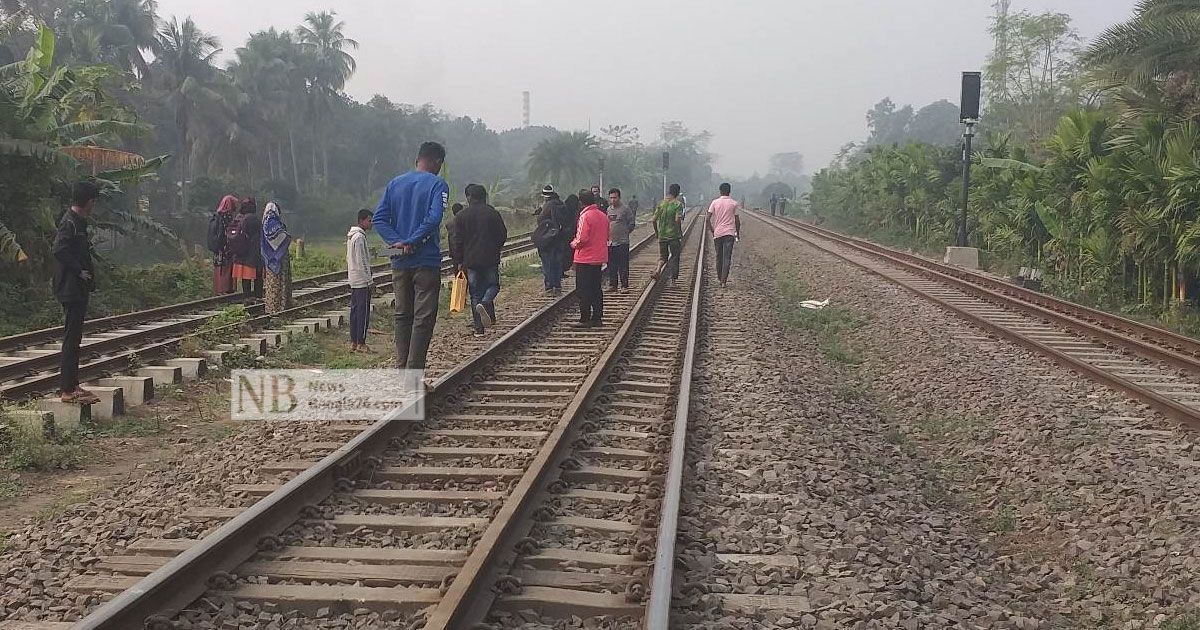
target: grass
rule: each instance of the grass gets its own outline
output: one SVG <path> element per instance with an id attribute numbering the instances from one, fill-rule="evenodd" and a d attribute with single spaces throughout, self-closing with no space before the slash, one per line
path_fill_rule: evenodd
<path id="1" fill-rule="evenodd" d="M 86 447 L 82 443 L 78 434 L 72 433 L 52 440 L 19 426 L 10 426 L 7 432 L 7 439 L 0 449 L 0 467 L 10 470 L 68 470 L 77 468 L 86 458 Z"/>
<path id="2" fill-rule="evenodd" d="M 48 521 L 58 517 L 65 513 L 70 507 L 89 500 L 98 494 L 101 488 L 98 486 L 88 486 L 90 487 L 75 488 L 57 498 L 50 504 L 40 509 L 37 514 L 37 519 L 43 521 Z"/>
<path id="3" fill-rule="evenodd" d="M 525 257 L 511 262 L 501 268 L 501 276 L 502 284 L 506 282 L 516 282 L 527 279 L 541 276 L 541 270 L 530 266 L 532 261 L 537 259 L 533 257 Z"/>
<path id="4" fill-rule="evenodd" d="M 1016 529 L 1017 520 L 1017 516 L 1013 508 L 1007 505 L 1001 505 L 995 510 L 990 527 L 992 531 L 999 533 L 1010 533 Z"/>
<path id="5" fill-rule="evenodd" d="M 800 303 L 813 299 L 807 287 L 792 277 L 790 270 L 780 269 L 777 282 L 778 291 L 772 301 L 785 328 L 811 333 L 825 357 L 835 362 L 850 365 L 859 365 L 862 361 L 861 353 L 845 338 L 847 334 L 862 326 L 862 321 L 857 315 L 848 309 L 833 305 L 817 310 L 803 308 Z"/>
<path id="6" fill-rule="evenodd" d="M 1159 628 L 1161 630 L 1200 630 L 1200 613 L 1192 612 L 1188 612 L 1174 617 L 1164 622 Z"/>
<path id="7" fill-rule="evenodd" d="M 12 499 L 18 496 L 22 489 L 21 483 L 14 479 L 0 479 L 0 502 L 7 501 Z"/>

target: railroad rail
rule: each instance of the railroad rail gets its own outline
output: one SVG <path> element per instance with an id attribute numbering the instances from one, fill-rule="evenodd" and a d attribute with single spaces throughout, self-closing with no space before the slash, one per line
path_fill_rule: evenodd
<path id="1" fill-rule="evenodd" d="M 173 352 L 181 339 L 205 327 L 222 312 L 213 308 L 241 301 L 242 295 L 235 294 L 214 297 L 109 317 L 89 320 L 85 323 L 85 334 L 81 347 L 80 375 L 83 380 L 99 377 L 128 367 L 136 356 L 138 360 Z M 17 399 L 54 390 L 57 384 L 57 368 L 60 358 L 62 326 L 0 338 L 0 398 Z M 299 315 L 316 308 L 330 306 L 350 295 L 343 270 L 306 278 L 294 283 L 295 308 L 271 314 L 266 313 L 260 300 L 246 305 L 251 318 L 228 328 L 261 327 L 273 321 Z M 502 255 L 506 260 L 520 257 L 535 249 L 529 234 L 514 236 L 503 248 Z M 391 276 L 388 263 L 373 266 L 373 283 L 380 290 L 391 286 Z M 442 274 L 451 274 L 454 265 L 447 256 L 442 262 Z M 219 328 L 205 332 L 220 333 Z"/>
<path id="2" fill-rule="evenodd" d="M 1011 285 L 991 277 L 843 235 L 793 219 L 769 217 L 754 212 L 752 216 L 786 234 L 892 282 L 952 312 L 987 331 L 1042 355 L 1054 362 L 1131 396 L 1169 417 L 1194 427 L 1200 426 L 1200 342 L 1181 335 Z"/>
<path id="3" fill-rule="evenodd" d="M 67 587 L 75 591 L 117 594 L 73 628 L 170 628 L 177 613 L 190 621 L 213 616 L 213 607 L 192 603 L 202 596 L 314 618 L 366 610 L 388 614 L 395 627 L 457 628 L 491 610 L 492 585 L 503 583 L 515 551 L 514 538 L 532 523 L 554 478 L 614 475 L 615 482 L 650 483 L 652 454 L 629 448 L 588 447 L 576 439 L 582 432 L 632 445 L 646 443 L 658 429 L 658 409 L 667 404 L 682 329 L 677 323 L 688 301 L 686 288 L 654 279 L 637 292 L 606 297 L 605 325 L 598 329 L 564 327 L 574 316 L 573 291 L 552 302 L 472 359 L 442 376 L 430 387 L 427 421 L 326 425 L 329 440 L 298 445 L 312 456 L 260 468 L 260 482 L 230 487 L 230 505 L 196 507 L 183 518 L 214 525 L 202 539 L 143 539 L 131 544 L 128 556 L 102 558 L 93 568 L 108 575 L 83 575 Z M 644 413 L 645 431 L 600 430 L 601 407 Z M 655 251 L 634 256 L 631 277 L 643 279 L 659 268 Z M 626 470 L 579 464 L 579 456 L 646 464 Z M 639 252 L 653 237 L 648 237 L 634 249 Z"/>

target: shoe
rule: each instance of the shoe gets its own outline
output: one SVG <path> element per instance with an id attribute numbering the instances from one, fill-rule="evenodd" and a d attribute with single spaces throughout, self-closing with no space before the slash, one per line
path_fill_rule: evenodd
<path id="1" fill-rule="evenodd" d="M 486 336 L 486 332 L 476 330 L 472 333 L 474 338 L 482 338 Z"/>
<path id="2" fill-rule="evenodd" d="M 368 331 L 369 334 L 381 335 L 385 333 L 384 332 L 380 330 L 373 328 L 369 328 Z"/>
<path id="3" fill-rule="evenodd" d="M 486 302 L 482 305 L 484 305 L 485 310 L 491 325 L 497 325 L 497 320 L 494 302 Z"/>
<path id="4" fill-rule="evenodd" d="M 626 294 L 629 293 L 630 289 L 628 286 L 623 286 L 625 287 L 621 287 L 619 292 L 622 294 Z"/>
<path id="5" fill-rule="evenodd" d="M 590 321 L 585 322 L 579 322 L 573 325 L 573 328 L 582 329 L 598 328 L 600 324 Z"/>
<path id="6" fill-rule="evenodd" d="M 486 321 L 490 318 L 483 303 L 477 303 L 475 306 L 475 310 L 481 321 Z M 494 320 L 492 323 L 494 324 Z"/>
<path id="7" fill-rule="evenodd" d="M 370 354 L 374 354 L 374 351 L 370 347 L 365 344 L 361 344 L 359 348 L 358 352 Z"/>
<path id="8" fill-rule="evenodd" d="M 563 289 L 560 287 L 558 288 L 553 289 L 553 296 L 556 297 L 560 297 L 562 294 Z"/>
<path id="9" fill-rule="evenodd" d="M 62 393 L 60 400 L 65 403 L 88 404 L 93 404 L 99 402 L 100 398 L 94 394 L 85 390 L 77 389 L 75 391 Z"/>

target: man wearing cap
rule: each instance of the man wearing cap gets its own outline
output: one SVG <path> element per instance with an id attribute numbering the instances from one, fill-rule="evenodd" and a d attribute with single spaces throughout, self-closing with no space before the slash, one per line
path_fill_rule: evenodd
<path id="1" fill-rule="evenodd" d="M 567 208 L 552 185 L 548 184 L 542 190 L 543 203 L 536 213 L 537 226 L 532 236 L 533 243 L 537 246 L 543 272 L 545 294 L 550 297 L 561 295 L 562 287 L 564 253 L 566 244 L 573 235 L 566 229 L 570 223 Z"/>

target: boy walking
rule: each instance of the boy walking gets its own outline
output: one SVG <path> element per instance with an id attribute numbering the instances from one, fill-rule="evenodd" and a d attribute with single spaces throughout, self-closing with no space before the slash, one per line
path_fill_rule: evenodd
<path id="1" fill-rule="evenodd" d="M 487 203 L 487 189 L 480 185 L 472 184 L 465 189 L 468 205 L 455 220 L 456 227 L 451 248 L 457 266 L 466 269 L 471 300 L 474 337 L 484 337 L 484 324 L 493 325 L 497 322 L 495 301 L 500 289 L 500 279 L 499 268 L 503 247 L 507 239 L 507 231 L 503 218 L 495 208 Z"/>
<path id="2" fill-rule="evenodd" d="M 52 252 L 56 267 L 53 282 L 54 294 L 63 307 L 65 316 L 64 336 L 60 353 L 60 393 L 62 401 L 86 404 L 98 402 L 99 397 L 80 388 L 78 376 L 79 352 L 89 297 L 95 286 L 94 270 L 87 228 L 87 220 L 93 210 L 100 193 L 99 185 L 89 181 L 81 181 L 73 187 L 71 207 L 62 218 L 53 243 Z"/>
<path id="3" fill-rule="evenodd" d="M 740 217 L 738 213 L 739 203 L 731 197 L 731 184 L 723 183 L 719 186 L 720 196 L 711 203 L 706 221 L 708 229 L 713 234 L 716 250 L 716 266 L 719 283 L 722 287 L 726 285 L 731 265 L 734 244 L 740 237 Z"/>
<path id="4" fill-rule="evenodd" d="M 440 226 L 449 194 L 446 182 L 439 175 L 446 156 L 445 148 L 435 142 L 425 142 L 420 147 L 415 169 L 397 177 L 390 182 L 373 217 L 373 225 L 392 250 L 391 261 L 394 289 L 396 297 L 395 318 L 396 322 L 395 343 L 398 369 L 425 369 L 427 354 L 438 312 L 440 289 Z"/>
<path id="5" fill-rule="evenodd" d="M 350 335 L 352 345 L 352 352 L 371 352 L 366 342 L 370 316 L 372 275 L 366 233 L 372 229 L 372 211 L 365 209 L 360 209 L 357 214 L 357 223 L 349 229 L 347 236 L 346 255 L 349 285 L 351 289 Z"/>
<path id="6" fill-rule="evenodd" d="M 679 262 L 682 246 L 682 221 L 684 209 L 683 203 L 679 200 L 681 189 L 679 184 L 670 184 L 667 197 L 656 207 L 653 217 L 653 222 L 655 233 L 660 245 L 660 260 L 665 263 L 673 284 L 679 277 Z"/>

